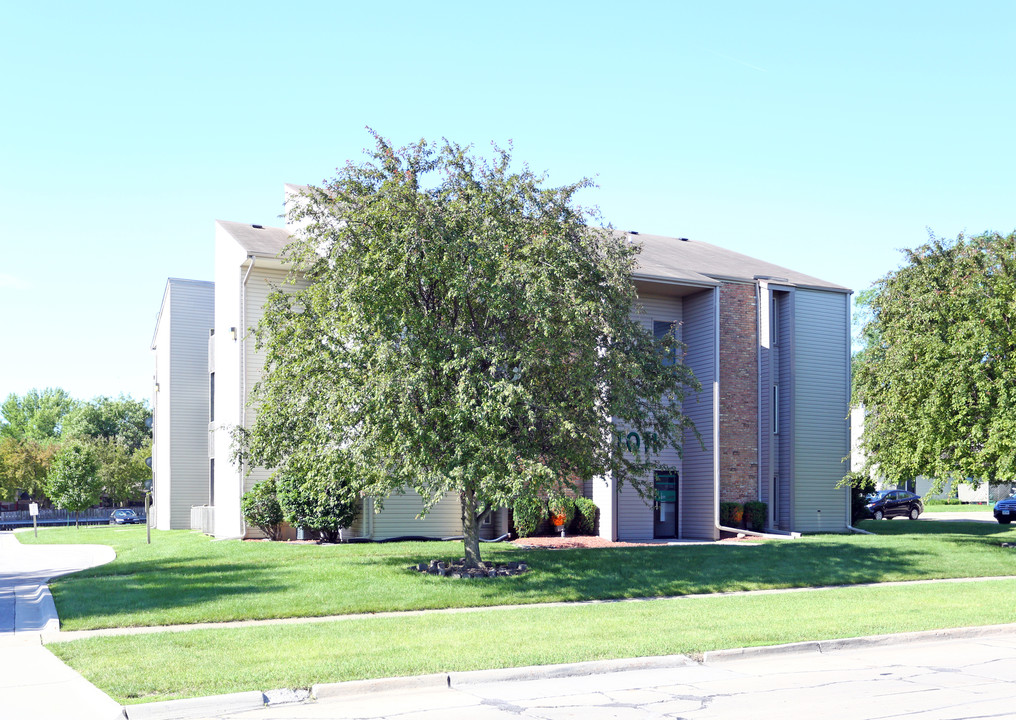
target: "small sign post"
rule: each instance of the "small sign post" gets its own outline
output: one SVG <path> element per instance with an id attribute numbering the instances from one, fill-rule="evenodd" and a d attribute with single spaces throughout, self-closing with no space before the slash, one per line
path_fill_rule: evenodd
<path id="1" fill-rule="evenodd" d="M 35 537 L 37 538 L 37 519 L 39 512 L 39 508 L 37 502 L 33 502 L 29 504 L 29 513 L 33 520 L 33 528 Z"/>

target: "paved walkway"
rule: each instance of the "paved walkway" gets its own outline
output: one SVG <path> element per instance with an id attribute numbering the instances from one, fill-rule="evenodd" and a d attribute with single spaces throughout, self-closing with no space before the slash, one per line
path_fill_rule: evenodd
<path id="1" fill-rule="evenodd" d="M 22 545 L 11 533 L 1 532 L 0 537 L 0 716 L 6 720 L 44 720 L 48 719 L 109 720 L 122 717 L 121 706 L 55 657 L 41 644 L 41 633 L 58 630 L 57 614 L 46 583 L 51 578 L 106 563 L 115 558 L 112 548 L 96 545 Z"/>

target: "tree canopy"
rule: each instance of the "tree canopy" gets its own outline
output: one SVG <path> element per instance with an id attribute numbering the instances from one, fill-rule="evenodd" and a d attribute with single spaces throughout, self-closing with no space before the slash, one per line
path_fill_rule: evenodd
<path id="1" fill-rule="evenodd" d="M 116 398 L 101 396 L 84 403 L 78 403 L 76 407 L 67 414 L 63 424 L 63 436 L 68 437 L 85 437 L 116 442 L 132 452 L 144 447 L 151 439 L 151 431 L 145 422 L 151 414 L 147 401 L 139 401 L 122 394 Z"/>
<path id="2" fill-rule="evenodd" d="M 11 437 L 17 439 L 27 439 L 39 442 L 48 442 L 60 437 L 64 417 L 78 404 L 65 390 L 58 388 L 47 388 L 41 391 L 33 388 L 22 397 L 11 393 L 0 406 L 0 437 Z"/>
<path id="3" fill-rule="evenodd" d="M 987 233 L 973 237 L 959 236 L 951 241 L 930 236 L 928 243 L 906 252 L 907 264 L 878 281 L 865 300 L 870 317 L 862 332 L 867 347 L 855 361 L 855 401 L 863 404 L 866 414 L 862 444 L 868 468 L 896 483 L 923 475 L 941 481 L 950 476 L 978 481 L 1016 480 L 1016 234 Z"/>
<path id="4" fill-rule="evenodd" d="M 300 467 L 303 478 L 344 479 L 346 493 L 382 498 L 405 489 L 417 490 L 429 506 L 451 492 L 460 498 L 467 564 L 479 564 L 478 520 L 489 507 L 508 506 L 520 496 L 563 492 L 581 481 L 608 473 L 646 493 L 663 447 L 679 447 L 688 419 L 680 412 L 683 393 L 696 383 L 688 367 L 674 360 L 679 349 L 673 331 L 659 341 L 630 316 L 637 299 L 631 278 L 639 248 L 621 234 L 592 225 L 599 217 L 577 204 L 575 195 L 592 184 L 588 179 L 554 188 L 527 167 L 514 171 L 510 150 L 496 148 L 492 161 L 473 156 L 471 149 L 446 141 L 437 145 L 421 141 L 399 150 L 379 136 L 363 164 L 348 164 L 323 188 L 311 188 L 293 218 L 305 228 L 287 250 L 295 286 L 271 295 L 256 337 L 267 356 L 265 374 L 251 396 L 258 415 L 250 431 L 239 431 L 239 453 L 246 461 L 271 468 Z M 619 452 L 613 422 L 648 439 L 636 454 Z"/>
<path id="5" fill-rule="evenodd" d="M 47 483 L 47 494 L 57 507 L 77 512 L 87 509 L 97 503 L 102 491 L 102 481 L 99 476 L 100 464 L 94 448 L 90 443 L 79 440 L 71 440 L 63 445 L 53 461 Z"/>

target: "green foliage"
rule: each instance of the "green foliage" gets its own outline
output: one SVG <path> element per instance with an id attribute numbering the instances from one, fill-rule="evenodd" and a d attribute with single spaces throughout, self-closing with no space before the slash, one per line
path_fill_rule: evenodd
<path id="1" fill-rule="evenodd" d="M 57 388 L 47 388 L 40 392 L 35 389 L 30 390 L 23 398 L 11 393 L 0 406 L 0 437 L 9 437 L 17 439 L 26 439 L 44 443 L 59 438 L 64 418 L 77 404 L 64 390 Z"/>
<path id="2" fill-rule="evenodd" d="M 511 152 L 498 149 L 490 162 L 449 141 L 435 147 L 423 141 L 399 150 L 375 135 L 376 148 L 362 165 L 349 164 L 324 188 L 310 188 L 292 219 L 305 226 L 285 254 L 294 269 L 290 287 L 271 294 L 255 336 L 266 356 L 265 375 L 251 396 L 259 411 L 253 428 L 237 431 L 238 454 L 253 467 L 317 466 L 324 475 L 356 478 L 354 490 L 380 499 L 411 487 L 431 506 L 451 491 L 461 499 L 467 563 L 479 563 L 478 518 L 490 507 L 511 506 L 519 497 L 564 494 L 580 482 L 608 472 L 642 493 L 652 492 L 652 470 L 664 467 L 659 454 L 666 446 L 678 449 L 690 422 L 680 409 L 686 389 L 699 387 L 687 366 L 673 360 L 680 347 L 672 333 L 658 340 L 630 316 L 637 299 L 632 279 L 640 249 L 622 234 L 596 227 L 597 215 L 577 205 L 576 194 L 592 185 L 588 179 L 554 188 L 528 169 L 513 170 Z M 653 441 L 636 453 L 617 453 L 611 419 Z"/>
<path id="3" fill-rule="evenodd" d="M 596 531 L 597 514 L 598 509 L 595 503 L 590 499 L 582 497 L 577 497 L 574 501 L 576 513 L 570 529 L 572 533 L 580 535 L 594 535 Z"/>
<path id="4" fill-rule="evenodd" d="M 865 307 L 871 315 L 862 332 L 866 347 L 857 363 L 855 400 L 866 408 L 865 429 L 861 444 L 866 457 L 865 472 L 875 472 L 892 484 L 902 484 L 920 475 L 936 478 L 961 477 L 975 482 L 1011 477 L 1016 461 L 1016 236 L 988 233 L 974 237 L 958 236 L 954 241 L 931 237 L 926 244 L 906 252 L 907 264 L 877 281 Z"/>
<path id="5" fill-rule="evenodd" d="M 91 441 L 99 467 L 98 474 L 102 484 L 102 492 L 114 503 L 121 504 L 144 496 L 144 483 L 151 478 L 151 470 L 144 461 L 151 455 L 151 440 L 132 451 L 128 446 L 112 438 L 99 437 Z"/>
<path id="6" fill-rule="evenodd" d="M 924 506 L 937 505 L 941 505 L 958 506 L 968 504 L 957 498 L 928 498 L 923 500 Z"/>
<path id="7" fill-rule="evenodd" d="M 0 499 L 7 501 L 17 500 L 20 491 L 27 492 L 32 498 L 37 500 L 44 490 L 48 472 L 57 449 L 56 445 L 52 443 L 43 444 L 27 438 L 1 437 L 0 442 Z"/>
<path id="8" fill-rule="evenodd" d="M 743 517 L 743 509 L 740 503 L 727 501 L 720 502 L 719 514 L 720 520 L 720 524 L 727 527 L 740 527 Z"/>
<path id="9" fill-rule="evenodd" d="M 514 525 L 519 537 L 531 537 L 539 531 L 541 525 L 548 519 L 549 511 L 545 500 L 541 498 L 532 496 L 524 496 L 516 501 L 512 507 Z"/>
<path id="10" fill-rule="evenodd" d="M 100 466 L 95 450 L 90 444 L 79 440 L 73 440 L 64 444 L 54 458 L 47 480 L 47 494 L 56 507 L 78 512 L 90 508 L 98 502 L 103 488 L 99 474 Z"/>
<path id="11" fill-rule="evenodd" d="M 101 396 L 86 403 L 81 403 L 68 413 L 63 423 L 63 436 L 100 439 L 107 441 L 113 441 L 125 447 L 131 452 L 141 449 L 151 442 L 152 432 L 144 423 L 151 414 L 147 401 L 139 401 L 122 394 L 117 399 Z"/>
<path id="12" fill-rule="evenodd" d="M 290 472 L 284 472 L 276 474 L 277 496 L 284 519 L 293 526 L 307 528 L 318 532 L 325 542 L 337 542 L 340 529 L 350 527 L 355 520 L 359 507 L 358 499 L 344 496 L 343 491 L 344 484 L 340 482 L 329 483 L 296 475 Z"/>
<path id="13" fill-rule="evenodd" d="M 283 520 L 283 513 L 277 496 L 275 479 L 269 478 L 258 483 L 243 495 L 241 502 L 241 510 L 245 521 L 257 527 L 271 540 L 278 540 L 280 535 L 280 525 Z"/>
<path id="14" fill-rule="evenodd" d="M 877 490 L 875 481 L 870 474 L 862 472 L 851 472 L 846 474 L 837 486 L 847 486 L 851 487 L 851 524 L 855 524 L 859 521 L 873 517 L 867 507 L 867 496 Z"/>
<path id="15" fill-rule="evenodd" d="M 744 503 L 743 512 L 744 523 L 746 528 L 753 531 L 763 531 L 766 525 L 768 515 L 767 508 L 767 504 L 761 501 L 753 500 Z"/>
<path id="16" fill-rule="evenodd" d="M 548 500 L 548 506 L 549 514 L 552 518 L 557 515 L 564 514 L 564 522 L 563 527 L 568 528 L 575 517 L 576 509 L 574 498 L 565 495 L 552 498 Z"/>

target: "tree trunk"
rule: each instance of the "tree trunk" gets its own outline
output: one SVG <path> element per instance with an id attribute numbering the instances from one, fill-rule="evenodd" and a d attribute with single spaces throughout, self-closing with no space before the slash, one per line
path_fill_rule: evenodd
<path id="1" fill-rule="evenodd" d="M 479 543 L 479 531 L 475 493 L 471 490 L 465 490 L 460 493 L 465 565 L 471 568 L 481 567 L 481 561 Z"/>

